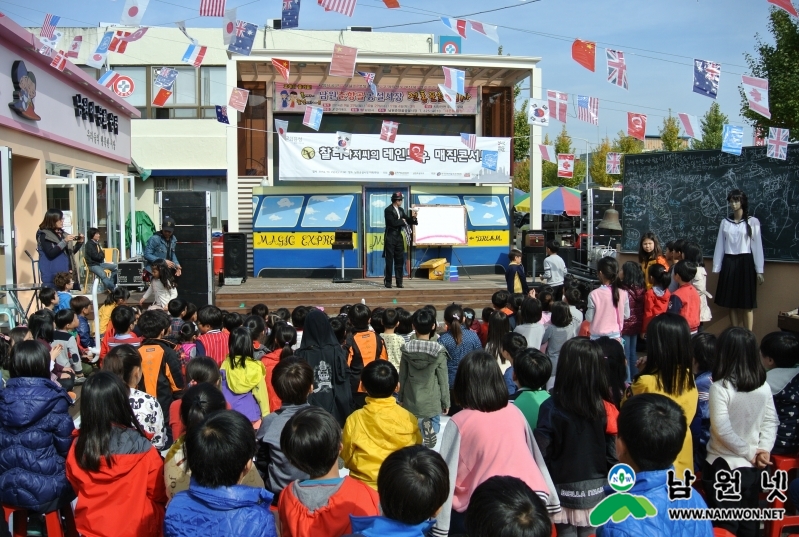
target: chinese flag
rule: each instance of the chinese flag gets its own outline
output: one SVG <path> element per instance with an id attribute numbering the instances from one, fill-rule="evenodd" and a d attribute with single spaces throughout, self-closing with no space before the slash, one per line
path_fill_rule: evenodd
<path id="1" fill-rule="evenodd" d="M 172 95 L 172 91 L 167 90 L 164 88 L 160 88 L 158 92 L 155 96 L 152 102 L 153 106 L 163 107 Z"/>
<path id="2" fill-rule="evenodd" d="M 400 8 L 400 4 L 399 4 L 398 0 L 383 0 L 387 8 L 392 9 L 396 8 Z"/>
<path id="3" fill-rule="evenodd" d="M 592 72 L 595 72 L 595 66 L 596 44 L 593 42 L 576 39 L 572 46 L 572 56 L 575 61 Z"/>
<path id="4" fill-rule="evenodd" d="M 647 116 L 643 114 L 628 112 L 628 122 L 627 135 L 643 141 L 645 140 Z"/>
<path id="5" fill-rule="evenodd" d="M 280 73 L 283 78 L 287 81 L 289 80 L 290 70 L 290 61 L 274 58 L 271 60 L 274 68 Z"/>

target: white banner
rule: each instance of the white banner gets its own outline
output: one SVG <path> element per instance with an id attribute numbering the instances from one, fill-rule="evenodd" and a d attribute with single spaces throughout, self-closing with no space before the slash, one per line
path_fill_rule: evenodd
<path id="1" fill-rule="evenodd" d="M 459 136 L 427 136 L 397 135 L 394 144 L 381 140 L 378 134 L 353 134 L 349 146 L 349 151 L 345 153 L 337 150 L 337 133 L 289 133 L 284 138 L 279 137 L 279 179 L 287 181 L 342 181 L 390 183 L 476 183 L 507 184 L 511 182 L 511 160 L 512 146 L 510 138 L 477 137 L 476 150 L 470 150 L 463 145 Z M 482 150 L 498 152 L 497 170 L 493 171 L 482 167 Z M 410 144 L 424 145 L 424 155 L 421 162 L 412 159 L 409 155 Z"/>

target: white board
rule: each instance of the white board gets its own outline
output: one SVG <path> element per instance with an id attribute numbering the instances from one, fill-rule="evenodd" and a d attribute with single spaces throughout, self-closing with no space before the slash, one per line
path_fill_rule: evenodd
<path id="1" fill-rule="evenodd" d="M 414 226 L 413 245 L 418 246 L 465 246 L 468 242 L 466 226 L 466 207 L 461 205 L 416 205 L 411 209 L 416 211 L 418 225 Z"/>

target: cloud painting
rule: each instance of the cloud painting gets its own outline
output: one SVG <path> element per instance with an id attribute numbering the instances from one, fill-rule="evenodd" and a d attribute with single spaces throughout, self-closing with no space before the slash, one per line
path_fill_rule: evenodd
<path id="1" fill-rule="evenodd" d="M 294 206 L 294 203 L 288 198 L 282 198 L 277 202 L 277 206 L 280 207 L 285 208 Z"/>

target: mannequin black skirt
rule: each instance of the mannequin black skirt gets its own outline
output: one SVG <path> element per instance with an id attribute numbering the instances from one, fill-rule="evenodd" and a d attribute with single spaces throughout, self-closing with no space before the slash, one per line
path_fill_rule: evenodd
<path id="1" fill-rule="evenodd" d="M 753 309 L 757 307 L 756 295 L 757 279 L 753 255 L 749 253 L 735 255 L 725 254 L 723 258 L 715 296 L 715 303 L 719 306 L 732 309 Z"/>

